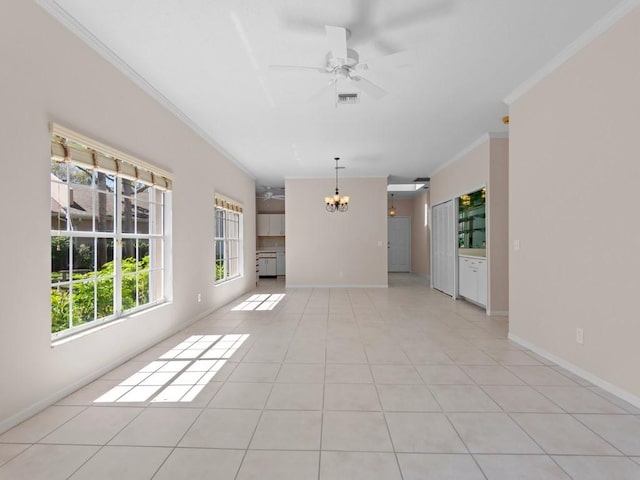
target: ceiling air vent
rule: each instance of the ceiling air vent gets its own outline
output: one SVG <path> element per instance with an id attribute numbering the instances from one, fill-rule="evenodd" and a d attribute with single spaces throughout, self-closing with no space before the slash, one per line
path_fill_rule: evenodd
<path id="1" fill-rule="evenodd" d="M 359 94 L 357 93 L 338 93 L 337 96 L 337 103 L 340 104 L 355 104 L 359 103 Z"/>
<path id="2" fill-rule="evenodd" d="M 430 181 L 430 177 L 418 177 L 412 182 L 417 183 L 426 183 Z"/>

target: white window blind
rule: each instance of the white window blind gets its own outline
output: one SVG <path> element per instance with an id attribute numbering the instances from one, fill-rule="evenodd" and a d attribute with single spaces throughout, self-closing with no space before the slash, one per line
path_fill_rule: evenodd
<path id="1" fill-rule="evenodd" d="M 167 172 L 129 155 L 90 139 L 54 123 L 51 127 L 52 138 L 51 147 L 52 160 L 75 164 L 90 169 L 119 176 L 126 179 L 150 185 L 163 190 L 172 190 L 172 175 Z"/>
<path id="2" fill-rule="evenodd" d="M 239 213 L 243 213 L 243 208 L 242 204 L 223 196 L 219 194 L 215 194 L 215 207 L 222 208 L 234 212 Z"/>

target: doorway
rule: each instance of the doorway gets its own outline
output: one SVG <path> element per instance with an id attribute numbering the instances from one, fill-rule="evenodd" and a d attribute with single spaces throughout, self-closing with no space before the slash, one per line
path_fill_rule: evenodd
<path id="1" fill-rule="evenodd" d="M 411 221 L 410 217 L 388 217 L 388 272 L 411 272 Z"/>

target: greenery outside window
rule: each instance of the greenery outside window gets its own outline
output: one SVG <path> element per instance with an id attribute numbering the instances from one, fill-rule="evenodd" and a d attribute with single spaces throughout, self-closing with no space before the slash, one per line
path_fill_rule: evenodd
<path id="1" fill-rule="evenodd" d="M 215 279 L 216 283 L 223 282 L 241 276 L 242 272 L 242 207 L 234 202 L 220 197 L 216 196 L 215 201 Z"/>
<path id="2" fill-rule="evenodd" d="M 96 149 L 88 139 L 65 132 L 65 137 L 58 132 L 62 127 L 54 126 L 52 138 L 51 181 L 51 328 L 53 338 L 59 338 L 165 301 L 165 236 L 166 196 L 172 181 L 127 158 L 127 162 L 117 157 L 125 155 L 107 148 Z"/>

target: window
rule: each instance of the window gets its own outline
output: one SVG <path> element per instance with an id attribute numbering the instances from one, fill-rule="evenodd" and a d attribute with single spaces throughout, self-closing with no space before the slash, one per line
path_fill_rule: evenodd
<path id="1" fill-rule="evenodd" d="M 215 279 L 216 283 L 221 282 L 237 277 L 241 276 L 242 270 L 242 208 L 239 204 L 216 195 L 215 200 Z"/>
<path id="2" fill-rule="evenodd" d="M 165 301 L 165 239 L 166 197 L 172 183 L 169 179 L 132 158 L 86 139 L 54 124 L 51 143 L 51 328 L 54 339 L 76 332 Z"/>

